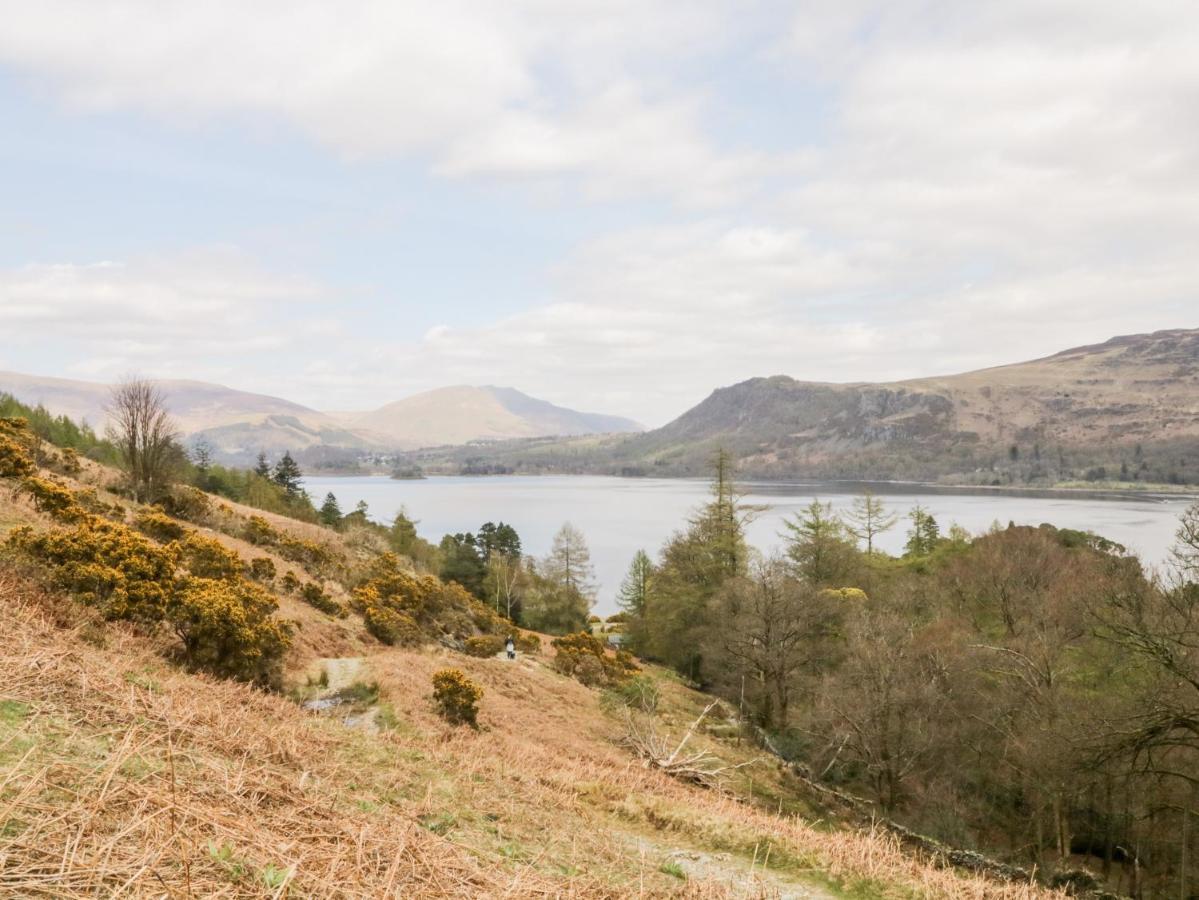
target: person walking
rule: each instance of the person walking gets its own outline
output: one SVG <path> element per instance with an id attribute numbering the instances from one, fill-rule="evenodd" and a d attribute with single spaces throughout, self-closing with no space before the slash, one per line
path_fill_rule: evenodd
<path id="1" fill-rule="evenodd" d="M 516 657 L 516 645 L 513 636 L 509 635 L 506 640 L 505 645 L 508 660 L 514 660 Z"/>

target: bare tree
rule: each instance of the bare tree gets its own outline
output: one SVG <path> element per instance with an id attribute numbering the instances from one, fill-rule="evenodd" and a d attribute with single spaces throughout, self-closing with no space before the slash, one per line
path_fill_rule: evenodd
<path id="1" fill-rule="evenodd" d="M 865 542 L 867 555 L 873 555 L 875 538 L 897 525 L 898 516 L 888 511 L 882 500 L 867 490 L 863 495 L 854 499 L 851 511 L 847 515 L 848 521 L 847 529 L 857 540 Z"/>
<path id="2" fill-rule="evenodd" d="M 164 394 L 151 382 L 141 378 L 131 378 L 113 387 L 107 411 L 109 420 L 106 436 L 117 446 L 135 500 L 145 502 L 155 499 L 169 484 L 171 472 L 180 452 L 177 443 L 178 431 L 166 408 Z"/>

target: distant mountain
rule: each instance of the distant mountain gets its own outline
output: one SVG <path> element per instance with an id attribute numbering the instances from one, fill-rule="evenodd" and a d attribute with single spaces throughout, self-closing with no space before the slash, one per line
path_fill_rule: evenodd
<path id="1" fill-rule="evenodd" d="M 511 388 L 488 386 L 453 386 L 429 391 L 405 398 L 369 412 L 334 414 L 342 424 L 400 448 L 408 449 L 433 446 L 463 444 L 474 441 L 561 435 L 584 435 L 641 431 L 641 426 L 629 419 L 579 412 L 536 399 Z"/>
<path id="2" fill-rule="evenodd" d="M 554 441 L 523 441 L 477 453 L 467 449 L 414 459 L 431 472 L 492 465 L 498 471 L 563 471 L 620 474 L 703 475 L 717 446 L 734 453 L 744 477 L 926 480 L 953 483 L 1042 485 L 1073 480 L 1199 483 L 1199 330 L 1173 330 L 1111 339 L 1106 343 L 1067 350 L 1044 359 L 956 375 L 886 383 L 816 383 L 781 376 L 755 378 L 714 391 L 707 399 L 663 427 L 632 436 Z"/>
<path id="3" fill-rule="evenodd" d="M 834 384 L 803 382 L 784 376 L 756 378 L 719 390 L 666 426 L 622 442 L 619 456 L 686 469 L 698 468 L 704 449 L 723 444 L 739 456 L 744 471 L 765 475 L 808 475 L 860 478 L 934 478 L 954 474 L 969 480 L 986 480 L 995 469 L 1036 477 L 1043 475 L 1111 477 L 1118 473 L 1145 477 L 1149 466 L 1160 481 L 1189 473 L 1187 481 L 1199 481 L 1199 330 L 1173 330 L 1115 338 L 1102 344 L 1071 349 L 1043 359 L 956 375 L 888 383 Z"/>
<path id="4" fill-rule="evenodd" d="M 334 414 L 320 412 L 287 400 L 198 381 L 164 380 L 158 382 L 172 415 L 189 441 L 207 440 L 224 459 L 243 462 L 263 450 L 274 457 L 286 450 L 304 453 L 307 460 L 334 457 L 341 451 L 406 449 L 504 438 L 591 434 L 640 430 L 635 422 L 619 418 L 578 412 L 535 399 L 508 387 L 453 387 L 421 393 L 370 412 Z M 0 372 L 0 392 L 10 393 L 18 399 L 88 423 L 102 433 L 111 386 L 94 382 Z"/>

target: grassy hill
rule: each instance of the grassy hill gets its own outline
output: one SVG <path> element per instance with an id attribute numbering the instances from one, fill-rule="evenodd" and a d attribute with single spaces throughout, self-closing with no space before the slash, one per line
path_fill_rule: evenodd
<path id="1" fill-rule="evenodd" d="M 723 447 L 737 456 L 739 472 L 748 477 L 922 480 L 969 484 L 1050 484 L 1073 480 L 1199 484 L 1199 330 L 1174 330 L 1112 339 L 1103 344 L 1072 349 L 1044 359 L 962 374 L 889 383 L 834 384 L 798 381 L 786 376 L 756 378 L 714 391 L 707 399 L 665 426 L 638 435 L 561 441 L 525 441 L 483 450 L 470 448 L 413 458 L 428 470 L 456 470 L 468 464 L 515 471 L 583 471 L 618 474 L 697 475 L 707 471 L 714 448 Z"/>
<path id="2" fill-rule="evenodd" d="M 191 897 L 765 896 L 808 897 L 1050 897 L 1025 884 L 999 882 L 936 867 L 903 852 L 894 837 L 828 824 L 791 775 L 745 738 L 730 709 L 720 707 L 702 722 L 689 744 L 737 768 L 715 790 L 691 784 L 650 767 L 625 745 L 627 707 L 615 692 L 589 688 L 556 670 L 552 645 L 515 661 L 474 657 L 453 649 L 480 627 L 478 614 L 443 599 L 412 646 L 386 646 L 372 635 L 349 593 L 380 563 L 379 550 L 360 540 L 210 498 L 208 507 L 191 495 L 186 517 L 151 516 L 110 491 L 114 473 L 92 463 L 70 475 L 53 469 L 38 472 L 118 525 L 186 542 L 193 532 L 237 556 L 243 568 L 265 559 L 278 574 L 260 581 L 278 607 L 271 616 L 291 629 L 277 692 L 219 679 L 182 664 L 173 632 L 137 621 L 110 621 L 63 591 L 51 571 L 10 548 L 0 555 L 0 822 L 0 895 L 29 897 L 160 896 Z M 643 723 L 673 747 L 710 701 L 663 670 L 643 671 L 661 698 Z M 460 669 L 483 688 L 479 730 L 449 725 L 438 716 L 429 696 L 432 673 L 447 666 Z M 27 526 L 33 535 L 76 527 L 10 478 L 0 481 L 0 530 Z M 289 571 L 326 598 L 316 605 L 282 578 Z"/>

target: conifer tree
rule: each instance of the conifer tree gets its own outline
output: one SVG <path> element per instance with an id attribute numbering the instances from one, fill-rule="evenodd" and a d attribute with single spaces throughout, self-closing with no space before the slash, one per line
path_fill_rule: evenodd
<path id="1" fill-rule="evenodd" d="M 644 550 L 638 550 L 633 559 L 618 592 L 618 602 L 622 609 L 631 616 L 638 617 L 644 614 L 651 588 L 651 583 L 654 573 L 654 565 Z"/>
<path id="2" fill-rule="evenodd" d="M 300 492 L 303 474 L 295 460 L 290 456 L 290 452 L 286 452 L 275 466 L 273 474 L 273 479 L 275 483 L 282 487 L 289 497 L 297 496 Z"/>
<path id="3" fill-rule="evenodd" d="M 334 528 L 338 527 L 342 521 L 342 514 L 336 497 L 332 492 L 328 492 L 319 511 L 319 516 L 321 523 L 329 527 Z"/>
<path id="4" fill-rule="evenodd" d="M 253 471 L 257 475 L 263 478 L 271 479 L 272 473 L 271 467 L 267 455 L 264 451 L 260 451 L 257 457 L 256 465 Z"/>

